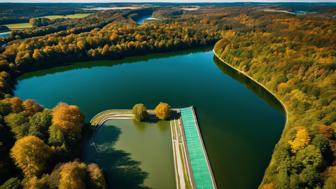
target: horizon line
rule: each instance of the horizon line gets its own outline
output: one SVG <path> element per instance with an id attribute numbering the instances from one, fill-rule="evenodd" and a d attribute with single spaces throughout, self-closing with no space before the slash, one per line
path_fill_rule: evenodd
<path id="1" fill-rule="evenodd" d="M 191 4 L 195 3 L 208 4 L 229 3 L 227 4 L 234 3 L 258 3 L 263 4 L 282 3 L 318 3 L 336 3 L 336 1 L 320 1 L 316 0 L 316 1 L 272 1 L 265 2 L 261 1 L 237 1 L 217 2 L 219 1 L 211 2 L 202 1 L 190 2 L 177 2 L 173 1 L 155 2 L 146 2 L 148 1 L 140 2 L 135 2 L 131 1 L 127 2 L 117 1 L 110 2 L 106 1 L 102 2 L 89 1 L 87 2 L 69 1 L 65 2 L 66 1 L 58 1 L 60 2 L 54 1 L 43 1 L 35 2 L 37 1 L 32 2 L 28 1 L 0 1 L 0 4 L 5 3 L 22 3 L 41 4 L 51 4 L 55 3 L 64 4 L 102 4 L 117 3 L 121 3 L 125 4 L 126 3 L 131 4 L 129 3 L 136 4 L 156 4 L 160 3 L 162 4 L 166 3 L 167 4 L 171 3 L 178 4 Z"/>
<path id="2" fill-rule="evenodd" d="M 83 4 L 88 3 L 92 4 L 109 3 L 132 3 L 136 4 L 153 3 L 153 4 L 158 3 L 168 3 L 185 4 L 200 3 L 204 4 L 219 3 L 266 3 L 264 4 L 273 3 L 336 3 L 336 0 L 322 0 L 324 1 L 316 0 L 293 0 L 295 1 L 289 0 L 236 0 L 212 0 L 214 1 L 199 0 L 187 1 L 185 2 L 181 0 L 160 0 L 162 1 L 146 0 L 139 1 L 133 0 L 103 0 L 100 2 L 96 0 L 69 0 L 71 1 L 65 0 L 39 0 L 35 1 L 31 0 L 0 0 L 0 3 L 37 3 L 35 4 L 42 3 L 62 3 L 66 4 L 71 3 L 79 3 Z"/>

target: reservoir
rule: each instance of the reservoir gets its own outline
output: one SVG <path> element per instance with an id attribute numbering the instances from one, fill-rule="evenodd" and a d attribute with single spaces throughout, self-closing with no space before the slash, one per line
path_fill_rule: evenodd
<path id="1" fill-rule="evenodd" d="M 263 89 L 215 59 L 211 49 L 184 51 L 183 52 L 158 54 L 139 57 L 131 57 L 121 60 L 113 60 L 80 62 L 66 66 L 28 73 L 20 77 L 14 94 L 24 99 L 34 99 L 49 109 L 61 101 L 71 104 L 78 105 L 88 121 L 96 114 L 107 109 L 128 109 L 137 103 L 144 103 L 148 109 L 152 109 L 161 101 L 169 103 L 173 107 L 179 108 L 191 106 L 195 107 L 201 132 L 209 159 L 218 188 L 243 189 L 256 188 L 260 183 L 266 168 L 269 163 L 274 147 L 280 137 L 285 121 L 285 116 L 278 102 Z M 154 124 L 140 126 L 130 122 L 120 121 L 107 121 L 94 135 L 89 137 L 83 147 L 83 159 L 88 162 L 97 162 L 104 170 L 108 170 L 111 162 L 117 155 L 107 153 L 109 149 L 120 152 L 130 161 L 137 161 L 133 164 L 134 175 L 130 177 L 125 177 L 125 183 L 130 182 L 126 178 L 137 179 L 140 184 L 142 179 L 146 186 L 157 188 L 170 188 L 167 183 L 175 185 L 173 171 L 173 165 L 169 131 L 165 125 L 158 126 Z M 97 150 L 90 146 L 92 142 L 104 147 Z M 156 153 L 172 157 L 159 158 L 153 157 Z M 110 172 L 107 180 L 112 184 L 114 175 Z M 97 160 L 98 156 L 103 159 Z"/>

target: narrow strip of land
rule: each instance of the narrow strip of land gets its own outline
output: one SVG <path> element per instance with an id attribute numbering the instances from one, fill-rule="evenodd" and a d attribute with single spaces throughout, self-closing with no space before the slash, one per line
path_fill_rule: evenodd
<path id="1" fill-rule="evenodd" d="M 125 119 L 133 119 L 133 112 L 132 114 L 131 110 L 126 110 L 122 109 L 120 110 L 114 109 L 112 110 L 107 110 L 99 113 L 91 119 L 90 124 L 91 122 L 91 125 L 97 126 L 101 125 L 108 120 L 113 119 L 120 119 L 118 120 Z"/>
<path id="2" fill-rule="evenodd" d="M 174 163 L 176 182 L 176 188 L 179 189 L 191 189 L 195 188 L 194 186 L 192 172 L 191 168 L 189 164 L 189 160 L 186 146 L 185 141 L 185 139 L 180 119 L 176 120 L 172 120 L 170 123 L 171 128 L 172 144 L 173 149 Z"/>
<path id="3" fill-rule="evenodd" d="M 211 168 L 203 142 L 203 141 L 198 125 L 195 113 L 193 107 L 186 108 L 181 108 L 181 118 L 185 136 L 189 158 L 191 166 L 195 188 L 199 189 L 215 189 L 216 187 L 215 181 L 213 175 Z"/>

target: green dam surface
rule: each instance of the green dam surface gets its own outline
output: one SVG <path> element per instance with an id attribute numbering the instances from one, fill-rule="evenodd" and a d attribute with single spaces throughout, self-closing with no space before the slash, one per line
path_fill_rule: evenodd
<path id="1" fill-rule="evenodd" d="M 107 109 L 130 109 L 135 103 L 144 103 L 148 109 L 153 109 L 160 101 L 167 102 L 173 107 L 187 107 L 192 106 L 196 108 L 199 127 L 218 188 L 243 189 L 256 188 L 260 183 L 266 168 L 269 163 L 275 145 L 280 137 L 285 121 L 285 116 L 279 103 L 262 88 L 226 66 L 215 58 L 211 49 L 205 49 L 172 53 L 158 54 L 139 57 L 131 57 L 121 60 L 92 61 L 75 63 L 71 65 L 54 68 L 28 73 L 20 77 L 14 94 L 24 99 L 34 99 L 46 107 L 51 108 L 61 101 L 71 104 L 78 105 L 88 121 L 96 114 Z M 146 186 L 154 188 L 169 188 L 168 183 L 175 185 L 174 180 L 171 143 L 169 129 L 156 129 L 155 122 L 142 128 L 132 122 L 105 122 L 93 136 L 88 136 L 83 148 L 83 159 L 87 162 L 97 162 L 107 173 L 107 179 L 110 184 L 119 186 L 124 184 L 132 188 L 142 188 L 141 182 Z M 94 151 L 95 143 L 106 147 Z M 127 164 L 118 168 L 114 165 L 124 165 L 123 161 L 117 161 L 120 156 Z M 158 153 L 162 154 L 165 158 L 157 157 Z"/>
<path id="2" fill-rule="evenodd" d="M 199 132 L 198 127 L 196 115 L 193 112 L 192 106 L 187 108 L 181 108 L 181 117 L 183 124 L 184 131 L 187 145 L 188 155 L 190 160 L 193 176 L 194 181 L 197 188 L 208 189 L 215 189 L 215 182 L 212 177 L 211 167 L 208 161 L 206 151 L 203 146 L 203 142 L 202 137 Z"/>

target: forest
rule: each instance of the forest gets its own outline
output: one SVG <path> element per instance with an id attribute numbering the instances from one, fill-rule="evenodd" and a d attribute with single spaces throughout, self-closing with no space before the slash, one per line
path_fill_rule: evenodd
<path id="1" fill-rule="evenodd" d="M 88 11 L 83 10 L 81 6 L 78 6 L 74 4 L 61 4 L 55 3 L 51 4 L 47 3 L 32 4 L 28 3 L 2 3 L 0 7 L 0 25 L 6 24 L 27 22 L 32 18 L 40 17 L 50 15 L 61 15 L 72 14 L 86 12 Z"/>
<path id="2" fill-rule="evenodd" d="M 264 189 L 273 188 L 325 188 L 330 189 L 336 187 L 336 169 L 335 165 L 336 145 L 335 131 L 336 127 L 336 56 L 335 52 L 336 46 L 335 24 L 336 20 L 311 16 L 283 18 L 273 16 L 266 20 L 256 20 L 252 17 L 248 16 L 245 21 L 261 28 L 251 32 L 229 31 L 222 33 L 222 38 L 216 45 L 214 50 L 226 63 L 238 69 L 253 78 L 273 92 L 283 103 L 287 112 L 287 122 L 281 138 L 274 150 L 273 156 L 260 187 Z"/>
<path id="3" fill-rule="evenodd" d="M 44 20 L 33 20 L 35 27 L 15 32 L 9 37 L 1 39 L 0 58 L 0 150 L 2 155 L 0 159 L 0 189 L 23 188 L 106 188 L 108 184 L 104 179 L 103 171 L 95 164 L 86 164 L 81 162 L 79 157 L 81 141 L 84 135 L 92 130 L 92 127 L 84 122 L 84 116 L 80 111 L 79 107 L 62 103 L 50 110 L 43 107 L 32 100 L 23 101 L 13 95 L 17 77 L 29 71 L 70 64 L 74 61 L 104 59 L 118 59 L 130 56 L 194 48 L 215 45 L 215 52 L 226 62 L 251 76 L 271 90 L 285 105 L 288 120 L 280 140 L 275 148 L 273 156 L 260 187 L 265 189 L 274 188 L 336 188 L 336 169 L 335 165 L 336 147 L 335 135 L 336 123 L 336 76 L 335 72 L 336 64 L 335 44 L 336 45 L 334 10 L 300 16 L 276 12 L 264 12 L 265 6 L 233 6 L 220 8 L 204 7 L 196 11 L 183 11 L 170 7 L 154 10 L 153 15 L 159 15 L 161 20 L 155 20 L 139 25 L 133 20 L 140 12 L 113 10 L 96 12 L 85 18 L 76 19 Z"/>
<path id="4" fill-rule="evenodd" d="M 16 77 L 28 71 L 67 64 L 73 61 L 93 59 L 117 59 L 132 55 L 167 51 L 212 45 L 220 39 L 220 29 L 210 22 L 204 23 L 200 28 L 199 22 L 204 22 L 201 17 L 189 18 L 183 18 L 176 20 L 168 19 L 162 22 L 155 22 L 137 25 L 132 18 L 136 17 L 139 12 L 129 11 L 103 11 L 83 19 L 75 19 L 56 22 L 46 26 L 36 26 L 35 28 L 19 31 L 12 36 L 7 45 L 1 48 L 0 63 L 1 75 L 0 84 L 0 95 L 2 99 L 0 103 L 1 125 L 1 152 L 6 155 L 0 159 L 0 183 L 4 183 L 0 188 L 55 188 L 106 188 L 106 183 L 101 169 L 95 164 L 83 164 L 79 159 L 81 140 L 86 133 L 91 132 L 92 127 L 84 123 L 84 118 L 78 107 L 61 103 L 51 110 L 44 108 L 32 100 L 23 101 L 12 95 L 15 84 Z M 61 23 L 65 23 L 69 29 L 65 29 L 60 32 L 50 32 L 44 28 L 56 26 Z M 33 38 L 35 31 L 44 31 Z M 164 110 L 160 117 L 166 119 Z M 84 26 L 79 26 L 76 30 L 78 23 Z"/>

